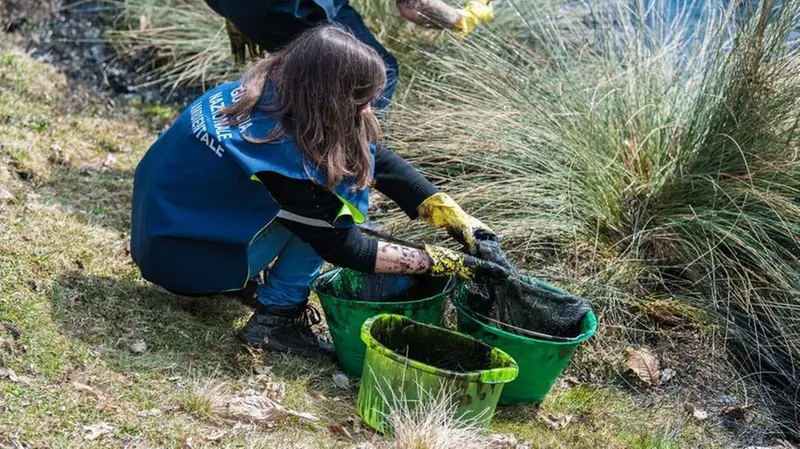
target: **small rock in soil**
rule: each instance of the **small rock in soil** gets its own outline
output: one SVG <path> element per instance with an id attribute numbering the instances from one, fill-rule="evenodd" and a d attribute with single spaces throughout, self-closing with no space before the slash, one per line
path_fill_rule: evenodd
<path id="1" fill-rule="evenodd" d="M 83 430 L 87 432 L 84 435 L 84 439 L 91 441 L 95 440 L 103 435 L 107 434 L 112 432 L 114 428 L 103 421 L 99 423 L 94 425 L 88 426 L 83 426 Z"/>
<path id="2" fill-rule="evenodd" d="M 677 374 L 675 370 L 670 368 L 665 368 L 661 373 L 660 380 L 660 384 L 664 385 L 668 383 L 674 379 L 677 375 Z"/>
<path id="3" fill-rule="evenodd" d="M 492 449 L 517 449 L 518 445 L 517 439 L 513 435 L 503 434 L 492 434 L 489 438 L 489 447 Z"/>
<path id="4" fill-rule="evenodd" d="M 73 382 L 73 386 L 76 390 L 88 393 L 93 395 L 99 399 L 103 398 L 108 395 L 109 392 L 107 388 L 103 387 L 96 387 L 85 384 L 78 382 Z"/>
<path id="5" fill-rule="evenodd" d="M 103 167 L 108 168 L 112 168 L 116 165 L 117 159 L 115 155 L 108 153 L 103 163 Z"/>
<path id="6" fill-rule="evenodd" d="M 34 279 L 34 280 L 29 281 L 30 286 L 32 287 L 36 294 L 41 294 L 43 291 L 42 285 L 42 281 L 38 279 Z"/>
<path id="7" fill-rule="evenodd" d="M 550 414 L 539 413 L 537 416 L 543 422 L 549 426 L 555 429 L 562 429 L 568 426 L 573 419 L 573 415 L 556 413 Z"/>
<path id="8" fill-rule="evenodd" d="M 352 449 L 375 449 L 375 446 L 371 443 L 365 442 L 353 447 Z"/>
<path id="9" fill-rule="evenodd" d="M 100 63 L 104 61 L 107 57 L 106 48 L 105 44 L 100 43 L 93 45 L 89 48 L 89 58 L 95 62 Z"/>
<path id="10" fill-rule="evenodd" d="M 351 386 L 349 379 L 344 373 L 335 373 L 333 377 L 334 384 L 339 388 L 345 390 L 349 390 Z"/>
<path id="11" fill-rule="evenodd" d="M 132 353 L 135 354 L 140 354 L 144 353 L 147 349 L 147 347 L 146 343 L 142 340 L 138 340 L 131 344 L 129 348 Z"/>
<path id="12" fill-rule="evenodd" d="M 19 378 L 18 377 L 14 372 L 14 371 L 8 368 L 0 368 L 0 379 L 7 379 L 12 382 L 19 382 Z"/>
<path id="13" fill-rule="evenodd" d="M 160 416 L 164 413 L 161 410 L 157 409 L 151 409 L 147 410 L 144 410 L 138 413 L 138 416 L 143 417 L 147 417 Z"/>
<path id="14" fill-rule="evenodd" d="M 13 194 L 8 190 L 6 188 L 0 187 L 0 200 L 7 201 L 13 201 L 15 198 Z"/>
<path id="15" fill-rule="evenodd" d="M 698 421 L 703 421 L 708 419 L 709 415 L 707 411 L 697 408 L 693 404 L 688 403 L 684 404 L 684 408 L 687 413 L 691 414 L 694 419 Z"/>

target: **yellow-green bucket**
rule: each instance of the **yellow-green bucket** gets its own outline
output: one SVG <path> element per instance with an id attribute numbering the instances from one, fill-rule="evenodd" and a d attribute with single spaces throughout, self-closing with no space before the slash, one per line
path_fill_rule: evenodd
<path id="1" fill-rule="evenodd" d="M 397 315 L 383 314 L 366 320 L 361 329 L 361 337 L 367 348 L 357 405 L 358 413 L 366 423 L 379 432 L 392 433 L 390 417 L 396 407 L 412 409 L 423 401 L 432 399 L 452 401 L 456 419 L 464 420 L 488 428 L 505 384 L 517 377 L 518 367 L 513 358 L 503 351 L 461 333 L 422 323 Z"/>

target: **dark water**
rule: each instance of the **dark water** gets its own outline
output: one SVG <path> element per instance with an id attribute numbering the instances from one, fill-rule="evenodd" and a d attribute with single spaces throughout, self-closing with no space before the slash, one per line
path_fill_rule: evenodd
<path id="1" fill-rule="evenodd" d="M 316 288 L 319 293 L 338 298 L 354 301 L 377 302 L 400 302 L 413 301 L 432 297 L 441 293 L 446 289 L 449 279 L 445 278 L 434 278 L 427 276 L 414 276 L 383 274 L 365 274 L 350 270 L 341 270 L 338 275 L 318 284 Z"/>
<path id="2" fill-rule="evenodd" d="M 492 369 L 491 347 L 456 334 L 432 327 L 408 323 L 401 326 L 391 326 L 382 327 L 376 322 L 372 329 L 372 335 L 376 340 L 396 353 L 437 368 L 454 372 L 469 372 Z"/>

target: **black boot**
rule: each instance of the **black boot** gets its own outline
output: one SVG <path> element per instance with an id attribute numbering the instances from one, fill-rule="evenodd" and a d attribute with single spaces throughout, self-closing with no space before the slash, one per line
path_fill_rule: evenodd
<path id="1" fill-rule="evenodd" d="M 330 355 L 333 349 L 331 344 L 320 337 L 313 331 L 312 326 L 322 322 L 319 312 L 306 302 L 295 306 L 270 306 L 260 305 L 240 333 L 239 337 L 247 346 L 258 347 L 269 350 L 305 356 L 322 355 Z"/>

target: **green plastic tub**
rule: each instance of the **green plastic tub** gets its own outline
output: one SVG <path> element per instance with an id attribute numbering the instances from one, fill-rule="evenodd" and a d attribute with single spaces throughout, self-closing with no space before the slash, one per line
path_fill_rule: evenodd
<path id="1" fill-rule="evenodd" d="M 505 384 L 517 377 L 518 367 L 513 358 L 503 351 L 463 334 L 427 324 L 420 323 L 399 315 L 383 314 L 367 320 L 361 328 L 361 336 L 367 348 L 357 405 L 358 413 L 369 426 L 382 433 L 392 433 L 389 417 L 394 407 L 412 409 L 424 398 L 440 398 L 453 401 L 456 418 L 488 427 Z"/>
<path id="2" fill-rule="evenodd" d="M 452 292 L 456 282 L 448 278 L 435 278 L 424 276 L 413 276 L 378 274 L 366 274 L 347 269 L 334 269 L 321 274 L 311 284 L 312 291 L 317 294 L 324 312 L 339 363 L 346 373 L 353 376 L 361 376 L 366 347 L 361 339 L 361 326 L 369 318 L 382 313 L 391 313 L 409 317 L 420 322 L 436 325 L 441 323 L 444 299 Z"/>
<path id="3" fill-rule="evenodd" d="M 538 403 L 547 395 L 559 376 L 569 363 L 578 346 L 590 338 L 596 331 L 597 321 L 593 312 L 589 311 L 585 317 L 581 327 L 581 334 L 568 341 L 553 341 L 532 338 L 508 332 L 480 321 L 463 306 L 465 299 L 471 294 L 467 286 L 461 285 L 453 296 L 453 301 L 458 313 L 458 330 L 472 336 L 479 340 L 503 350 L 516 360 L 519 366 L 519 376 L 505 387 L 499 403 L 505 405 L 524 403 Z"/>

